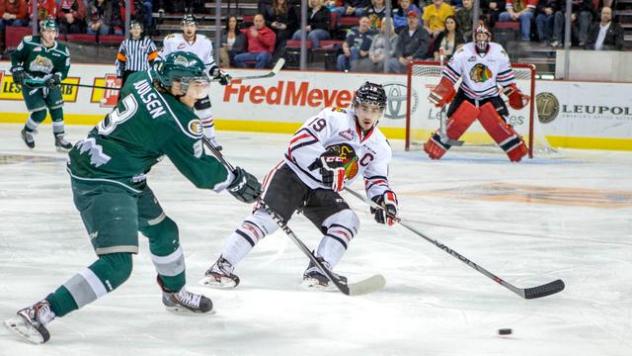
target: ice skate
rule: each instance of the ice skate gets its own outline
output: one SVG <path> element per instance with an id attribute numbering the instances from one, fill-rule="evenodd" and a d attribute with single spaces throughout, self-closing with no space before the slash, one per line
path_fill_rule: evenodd
<path id="1" fill-rule="evenodd" d="M 307 288 L 322 289 L 327 289 L 329 286 L 329 279 L 311 260 L 308 266 L 303 275 L 303 281 L 302 285 Z M 316 258 L 329 270 L 331 270 L 328 262 L 321 257 Z M 338 276 L 341 280 L 346 281 L 346 277 L 340 276 L 331 272 L 336 276 Z"/>
<path id="2" fill-rule="evenodd" d="M 65 138 L 63 134 L 56 134 L 55 137 L 55 146 L 58 152 L 68 152 L 71 148 L 72 150 L 72 144 L 68 141 Z"/>
<path id="3" fill-rule="evenodd" d="M 220 145 L 215 136 L 211 137 L 208 137 L 208 138 L 211 143 L 218 151 L 222 151 L 223 148 L 222 145 Z"/>
<path id="4" fill-rule="evenodd" d="M 175 293 L 163 291 L 162 299 L 163 303 L 168 311 L 180 313 L 206 313 L 212 310 L 213 306 L 210 299 L 203 295 L 190 292 L 183 288 L 179 292 Z"/>
<path id="5" fill-rule="evenodd" d="M 47 300 L 43 300 L 31 306 L 18 311 L 16 317 L 5 320 L 4 323 L 7 328 L 28 342 L 35 344 L 41 344 L 46 342 L 50 339 L 50 335 L 45 326 L 47 324 L 55 318 L 55 313 L 51 310 L 50 305 Z"/>
<path id="6" fill-rule="evenodd" d="M 34 136 L 36 132 L 34 131 L 27 131 L 24 127 L 21 131 L 21 136 L 25 144 L 32 150 L 35 146 Z"/>
<path id="7" fill-rule="evenodd" d="M 219 288 L 234 288 L 238 286 L 240 282 L 239 277 L 233 273 L 235 267 L 228 261 L 221 256 L 206 272 L 204 278 L 200 280 L 200 284 L 208 287 Z"/>

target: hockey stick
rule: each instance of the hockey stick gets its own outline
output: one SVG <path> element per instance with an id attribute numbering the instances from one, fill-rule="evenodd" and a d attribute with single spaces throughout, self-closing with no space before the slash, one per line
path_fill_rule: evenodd
<path id="1" fill-rule="evenodd" d="M 464 141 L 450 139 L 447 135 L 447 130 L 446 123 L 447 115 L 446 104 L 441 109 L 439 116 L 440 126 L 439 131 L 439 137 L 440 141 L 444 144 L 448 144 L 452 146 L 463 146 Z M 440 65 L 442 71 L 444 66 L 445 53 L 444 49 L 441 47 L 439 51 L 440 55 Z"/>
<path id="2" fill-rule="evenodd" d="M 528 288 L 519 288 L 505 281 L 452 249 L 438 241 L 427 236 L 417 230 L 398 217 L 392 217 L 402 226 L 413 233 L 419 236 L 443 250 L 494 281 L 525 299 L 534 299 L 543 297 L 558 293 L 565 289 L 565 283 L 560 279 L 539 286 Z M 363 196 L 349 188 L 344 189 L 357 198 L 369 204 L 372 208 L 385 210 L 383 207 L 372 201 L 365 199 Z"/>
<path id="3" fill-rule="evenodd" d="M 283 58 L 279 58 L 279 59 L 274 66 L 271 71 L 265 74 L 259 75 L 249 75 L 245 76 L 231 77 L 231 80 L 244 80 L 259 79 L 263 79 L 273 77 L 277 75 L 285 64 L 285 59 Z M 214 81 L 218 81 L 215 78 Z"/>
<path id="4" fill-rule="evenodd" d="M 96 89 L 115 90 L 120 90 L 123 88 L 113 87 L 100 86 L 92 85 L 79 84 L 69 83 L 61 83 L 61 85 L 64 85 L 77 87 L 92 88 Z"/>
<path id="5" fill-rule="evenodd" d="M 346 279 L 333 273 L 323 265 L 321 261 L 317 259 L 307 246 L 301 241 L 280 216 L 260 198 L 257 203 L 266 210 L 277 224 L 292 240 L 299 248 L 323 273 L 343 294 L 351 296 L 366 294 L 380 289 L 384 287 L 386 282 L 383 276 L 378 274 L 357 282 L 349 284 Z M 204 136 L 202 141 L 206 147 L 210 149 L 214 156 L 228 169 L 232 172 L 236 169 L 224 158 L 222 153 Z"/>

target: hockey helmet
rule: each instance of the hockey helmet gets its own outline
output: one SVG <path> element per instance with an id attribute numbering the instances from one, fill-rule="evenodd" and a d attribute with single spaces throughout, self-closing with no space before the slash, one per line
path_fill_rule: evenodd
<path id="1" fill-rule="evenodd" d="M 475 43 L 477 51 L 480 52 L 486 52 L 490 41 L 492 36 L 490 32 L 485 25 L 481 24 L 475 29 L 473 35 L 473 39 Z M 484 34 L 485 38 L 483 40 L 483 36 L 479 36 L 479 34 Z"/>
<path id="2" fill-rule="evenodd" d="M 142 31 L 143 27 L 143 23 L 137 20 L 132 20 L 130 23 L 130 28 L 134 28 L 137 27 L 141 29 Z"/>
<path id="3" fill-rule="evenodd" d="M 381 84 L 372 83 L 367 81 L 355 92 L 353 100 L 353 105 L 356 106 L 360 104 L 368 104 L 377 105 L 380 109 L 384 110 L 386 106 L 387 98 L 385 90 Z"/>
<path id="4" fill-rule="evenodd" d="M 185 14 L 182 19 L 181 24 L 184 25 L 197 25 L 197 21 L 195 17 L 191 14 Z"/>
<path id="5" fill-rule="evenodd" d="M 172 86 L 174 81 L 180 82 L 182 91 L 186 92 L 190 83 L 194 81 L 201 81 L 208 82 L 209 80 L 205 72 L 205 64 L 194 54 L 189 52 L 179 51 L 168 54 L 164 61 L 159 62 L 156 67 L 156 71 L 158 75 L 159 82 L 163 87 L 168 88 Z"/>
<path id="6" fill-rule="evenodd" d="M 58 26 L 55 21 L 56 20 L 51 19 L 47 19 L 40 22 L 40 32 L 46 30 L 58 32 Z"/>

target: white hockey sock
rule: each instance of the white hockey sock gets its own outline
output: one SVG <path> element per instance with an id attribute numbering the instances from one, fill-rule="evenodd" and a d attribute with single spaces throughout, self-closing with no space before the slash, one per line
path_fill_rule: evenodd
<path id="1" fill-rule="evenodd" d="M 227 260 L 235 267 L 250 251 L 254 246 L 243 237 L 234 231 L 228 238 L 222 252 L 222 256 Z"/>
<path id="2" fill-rule="evenodd" d="M 335 239 L 325 235 L 321 240 L 321 241 L 316 252 L 316 257 L 322 257 L 329 263 L 331 268 L 333 269 L 335 265 L 339 262 L 346 250 L 344 246 L 340 242 Z"/>

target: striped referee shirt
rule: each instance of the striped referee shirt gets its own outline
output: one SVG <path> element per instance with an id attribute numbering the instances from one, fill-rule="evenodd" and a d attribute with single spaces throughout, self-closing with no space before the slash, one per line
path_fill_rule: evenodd
<path id="1" fill-rule="evenodd" d="M 143 38 L 136 40 L 130 38 L 123 41 L 120 46 L 118 51 L 115 66 L 116 64 L 116 72 L 118 76 L 122 76 L 124 71 L 144 71 L 150 68 L 150 62 L 154 61 L 158 55 L 157 47 L 151 39 L 147 37 L 143 37 Z"/>

